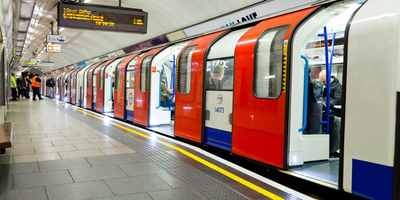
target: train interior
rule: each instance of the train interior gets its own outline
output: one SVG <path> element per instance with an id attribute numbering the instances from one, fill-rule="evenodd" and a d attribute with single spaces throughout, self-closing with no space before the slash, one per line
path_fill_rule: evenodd
<path id="1" fill-rule="evenodd" d="M 168 47 L 163 50 L 154 57 L 152 61 L 151 70 L 150 92 L 149 113 L 149 118 L 150 128 L 154 130 L 162 132 L 166 134 L 173 135 L 174 133 L 174 122 L 175 100 L 175 79 L 176 59 L 179 53 L 185 46 L 192 41 L 186 41 Z M 163 89 L 162 90 L 164 83 L 167 90 Z"/>
<path id="2" fill-rule="evenodd" d="M 337 80 L 341 85 L 343 82 L 343 66 L 345 38 L 345 30 L 351 16 L 358 7 L 362 4 L 358 1 L 348 1 L 334 4 L 321 10 L 309 19 L 303 23 L 294 36 L 293 50 L 292 83 L 297 82 L 303 84 L 292 85 L 291 96 L 290 136 L 289 171 L 299 176 L 303 176 L 334 185 L 338 186 L 339 168 L 339 161 L 338 154 L 340 150 L 341 102 L 333 103 L 333 97 L 328 101 L 335 105 L 329 104 L 323 94 L 329 84 L 331 89 L 337 86 Z M 322 76 L 327 68 L 331 73 L 332 78 L 330 83 L 324 83 Z M 328 44 L 328 48 L 326 53 L 325 46 L 326 40 Z"/>
<path id="3" fill-rule="evenodd" d="M 104 93 L 103 99 L 104 113 L 109 116 L 113 117 L 114 103 L 114 87 L 115 75 L 115 71 L 116 67 L 118 64 L 122 59 L 122 58 L 118 59 L 117 59 L 113 62 L 106 66 L 105 65 L 104 74 L 104 83 L 103 85 L 104 89 L 103 93 Z"/>
<path id="4" fill-rule="evenodd" d="M 62 82 L 63 80 L 63 94 L 62 92 L 64 101 L 65 102 L 67 101 L 68 91 L 68 78 L 71 72 L 69 72 L 65 74 L 65 77 L 64 75 Z"/>
<path id="5" fill-rule="evenodd" d="M 125 119 L 129 121 L 133 122 L 134 108 L 134 93 L 135 75 L 136 71 L 135 67 L 137 60 L 142 54 L 134 58 L 127 64 L 126 69 L 125 82 L 126 80 L 125 87 L 125 103 L 126 101 L 125 110 Z"/>

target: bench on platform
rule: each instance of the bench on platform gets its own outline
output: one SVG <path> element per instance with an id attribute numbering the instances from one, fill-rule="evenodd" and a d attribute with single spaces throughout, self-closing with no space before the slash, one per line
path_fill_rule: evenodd
<path id="1" fill-rule="evenodd" d="M 0 124 L 0 154 L 4 154 L 5 153 L 5 149 L 11 147 L 12 135 L 13 130 L 13 126 L 12 122 L 5 122 L 7 123 Z"/>

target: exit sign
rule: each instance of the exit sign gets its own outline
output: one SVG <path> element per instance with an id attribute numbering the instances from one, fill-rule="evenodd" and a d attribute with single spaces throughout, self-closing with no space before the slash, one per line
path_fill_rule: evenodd
<path id="1" fill-rule="evenodd" d="M 50 44 L 52 45 L 48 44 L 47 45 L 47 52 L 61 52 L 61 46 L 57 44 Z"/>

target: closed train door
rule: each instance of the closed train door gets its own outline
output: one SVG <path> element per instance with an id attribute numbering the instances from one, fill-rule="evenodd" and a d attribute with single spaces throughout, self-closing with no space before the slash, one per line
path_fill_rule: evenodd
<path id="1" fill-rule="evenodd" d="M 115 79 L 114 96 L 115 94 L 114 101 L 114 117 L 122 119 L 125 119 L 126 114 L 127 114 L 125 110 L 127 105 L 124 104 L 130 104 L 132 108 L 133 108 L 133 91 L 131 91 L 131 94 L 125 94 L 126 90 L 127 85 L 128 86 L 129 82 L 126 81 L 127 71 L 128 67 L 133 65 L 134 66 L 135 61 L 132 60 L 137 60 L 138 56 L 137 57 L 138 53 L 127 56 L 123 59 L 122 60 L 117 66 L 115 70 Z M 132 97 L 131 101 L 127 102 L 126 101 L 125 95 L 131 95 Z M 132 117 L 133 119 L 133 114 L 132 112 Z"/>
<path id="2" fill-rule="evenodd" d="M 214 33 L 200 37 L 188 44 L 181 52 L 178 59 L 177 80 L 177 88 L 175 109 L 176 107 L 175 116 L 175 135 L 181 137 L 198 142 L 203 142 L 202 130 L 203 116 L 203 68 L 205 55 L 206 55 L 210 45 L 228 31 L 219 31 L 221 32 Z"/>
<path id="3" fill-rule="evenodd" d="M 135 112 L 134 119 L 134 123 L 136 123 L 145 126 L 149 126 L 149 106 L 150 100 L 149 102 L 150 90 L 150 73 L 156 73 L 156 70 L 153 72 L 151 65 L 152 58 L 160 51 L 165 48 L 165 46 L 153 49 L 146 53 L 138 59 L 135 66 L 136 70 L 135 79 L 135 86 L 136 90 L 134 90 L 134 108 Z"/>
<path id="4" fill-rule="evenodd" d="M 205 115 L 204 142 L 209 145 L 230 151 L 231 151 L 232 141 L 232 128 L 233 106 L 234 70 L 234 53 L 237 42 L 250 28 L 243 28 L 245 29 L 236 30 L 229 33 L 223 37 L 213 45 L 211 47 L 207 58 L 207 62 L 204 71 L 206 73 L 205 78 Z"/>

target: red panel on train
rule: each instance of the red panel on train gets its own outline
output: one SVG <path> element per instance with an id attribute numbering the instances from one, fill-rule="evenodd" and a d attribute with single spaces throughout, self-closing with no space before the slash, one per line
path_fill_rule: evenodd
<path id="1" fill-rule="evenodd" d="M 222 31 L 215 33 L 200 37 L 188 44 L 187 47 L 197 45 L 192 55 L 191 76 L 191 89 L 189 94 L 179 94 L 179 92 L 176 92 L 175 119 L 175 135 L 194 141 L 198 142 L 202 142 L 202 121 L 203 89 L 203 77 L 204 59 L 206 50 L 210 43 L 223 33 L 226 31 Z M 184 47 L 181 52 L 185 49 Z"/>
<path id="2" fill-rule="evenodd" d="M 139 54 L 133 54 L 124 58 L 121 62 L 122 64 L 119 71 L 116 72 L 119 73 L 120 73 L 119 83 L 114 83 L 116 84 L 120 84 L 119 90 L 117 90 L 115 89 L 114 93 L 115 97 L 114 102 L 114 117 L 121 118 L 119 119 L 124 119 L 125 107 L 125 73 L 127 65 L 134 57 L 138 55 Z"/>
<path id="3" fill-rule="evenodd" d="M 257 39 L 265 30 L 279 26 L 286 25 L 291 25 L 284 40 L 288 40 L 290 34 L 295 25 L 316 8 L 312 8 L 265 20 L 261 22 L 247 32 L 239 41 L 235 51 L 234 98 L 232 137 L 232 152 L 236 154 L 282 168 L 284 167 L 285 114 L 286 106 L 286 91 L 285 93 L 286 66 L 283 67 L 283 76 L 281 95 L 276 99 L 256 98 L 253 91 L 254 69 L 254 52 Z"/>
<path id="4" fill-rule="evenodd" d="M 148 127 L 149 107 L 148 109 L 149 103 L 149 93 L 151 66 L 147 66 L 147 73 L 143 72 L 147 79 L 143 86 L 146 92 L 142 92 L 141 89 L 141 83 L 142 81 L 140 77 L 142 72 L 141 71 L 141 67 L 143 60 L 148 59 L 150 59 L 150 63 L 151 65 L 151 60 L 158 52 L 162 50 L 165 46 L 163 46 L 152 50 L 146 53 L 138 59 L 135 66 L 136 70 L 135 80 L 134 103 L 134 108 L 135 112 L 134 117 L 134 123 L 137 123 Z"/>

